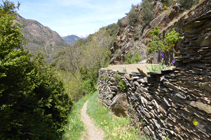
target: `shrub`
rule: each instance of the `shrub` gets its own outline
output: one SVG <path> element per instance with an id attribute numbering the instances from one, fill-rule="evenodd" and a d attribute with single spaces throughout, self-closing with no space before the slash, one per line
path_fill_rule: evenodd
<path id="1" fill-rule="evenodd" d="M 143 31 L 146 26 L 152 21 L 154 15 L 154 11 L 153 8 L 154 10 L 153 3 L 152 5 L 153 0 L 142 0 L 142 6 L 141 4 L 142 9 L 141 13 L 142 25 L 143 26 L 142 31 Z"/>
<path id="2" fill-rule="evenodd" d="M 194 5 L 198 4 L 199 2 L 199 0 L 187 0 L 189 1 L 185 0 L 187 1 L 183 0 L 177 0 L 179 4 L 180 3 L 184 9 L 189 9 Z"/>
<path id="3" fill-rule="evenodd" d="M 129 21 L 129 25 L 134 26 L 136 26 L 138 23 L 139 19 L 138 18 L 140 14 L 139 12 L 135 12 L 135 10 L 133 9 L 129 12 L 128 17 Z"/>
<path id="4" fill-rule="evenodd" d="M 31 55 L 22 48 L 23 40 L 23 34 L 21 33 L 20 24 L 15 24 L 14 21 L 16 13 L 14 11 L 17 7 L 12 3 L 8 1 L 3 1 L 3 5 L 0 6 L 0 77 L 0 109 L 1 107 L 0 116 L 1 123 L 0 128 L 0 139 L 60 139 L 65 126 L 67 122 L 67 115 L 71 109 L 72 103 L 70 96 L 64 92 L 64 88 L 62 82 L 55 73 L 43 60 L 44 56 L 40 55 L 37 56 L 31 61 Z"/>
<path id="5" fill-rule="evenodd" d="M 126 62 L 124 63 L 129 64 L 136 63 L 140 61 L 141 59 L 140 54 L 138 52 L 134 53 L 135 52 L 131 52 L 127 54 L 126 53 L 125 58 Z"/>
<path id="6" fill-rule="evenodd" d="M 118 84 L 120 88 L 121 86 L 122 91 L 125 91 L 126 90 L 126 86 L 124 81 L 122 80 L 121 79 L 119 83 Z"/>

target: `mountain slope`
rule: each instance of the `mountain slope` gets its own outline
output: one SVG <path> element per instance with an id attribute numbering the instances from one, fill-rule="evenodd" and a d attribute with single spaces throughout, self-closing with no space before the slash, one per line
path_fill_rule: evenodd
<path id="1" fill-rule="evenodd" d="M 66 36 L 62 37 L 62 38 L 67 44 L 71 46 L 75 43 L 80 39 L 81 39 L 81 38 L 75 35 L 70 35 Z"/>
<path id="2" fill-rule="evenodd" d="M 23 28 L 22 32 L 23 32 L 25 38 L 28 42 L 28 44 L 24 47 L 32 53 L 32 54 L 36 54 L 40 52 L 41 51 L 45 53 L 46 53 L 46 57 L 48 62 L 52 62 L 54 57 L 56 57 L 58 52 L 65 48 L 67 45 L 65 41 L 61 38 L 57 32 L 53 31 L 49 28 L 34 20 L 26 19 L 22 17 L 19 15 L 17 15 L 17 19 L 15 19 L 15 22 L 18 22 L 22 24 L 21 28 Z"/>

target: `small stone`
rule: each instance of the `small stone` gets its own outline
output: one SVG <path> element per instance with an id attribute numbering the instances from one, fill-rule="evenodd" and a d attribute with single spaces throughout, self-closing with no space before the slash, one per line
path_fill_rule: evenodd
<path id="1" fill-rule="evenodd" d="M 112 86 L 110 87 L 111 91 L 118 91 L 118 87 L 114 86 Z"/>
<path id="2" fill-rule="evenodd" d="M 174 94 L 175 96 L 185 100 L 187 97 L 185 94 L 179 91 L 174 91 Z"/>

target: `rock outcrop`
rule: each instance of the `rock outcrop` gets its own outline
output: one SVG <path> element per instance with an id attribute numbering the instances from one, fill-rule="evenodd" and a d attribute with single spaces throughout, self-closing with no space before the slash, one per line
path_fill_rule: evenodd
<path id="1" fill-rule="evenodd" d="M 143 27 L 142 26 L 141 22 L 139 23 L 135 26 L 130 26 L 129 23 L 129 17 L 127 16 L 121 19 L 119 23 L 120 27 L 119 31 L 115 39 L 114 45 L 111 49 L 112 57 L 110 61 L 110 64 L 120 64 L 124 63 L 125 59 L 124 55 L 130 52 L 139 52 L 139 53 L 142 58 L 142 59 L 146 59 L 148 54 L 147 47 L 149 39 L 148 33 L 151 29 L 152 31 L 157 24 L 160 30 L 162 30 L 168 26 L 171 21 L 178 18 L 178 15 L 182 13 L 183 12 L 180 8 L 180 4 L 176 3 L 173 3 L 173 5 L 163 10 L 163 6 L 162 2 L 158 0 L 159 1 L 154 1 L 154 10 L 155 8 L 154 18 L 149 24 L 147 27 L 145 27 L 142 34 L 140 34 Z M 138 36 L 139 39 L 137 40 L 133 37 Z"/>

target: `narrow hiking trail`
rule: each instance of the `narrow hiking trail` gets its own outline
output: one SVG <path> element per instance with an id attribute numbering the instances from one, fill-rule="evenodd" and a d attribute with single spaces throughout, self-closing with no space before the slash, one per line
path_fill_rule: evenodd
<path id="1" fill-rule="evenodd" d="M 83 137 L 83 140 L 103 140 L 103 139 L 105 136 L 104 131 L 102 129 L 98 128 L 94 125 L 94 123 L 91 118 L 90 118 L 86 112 L 87 108 L 87 105 L 88 101 L 86 101 L 83 106 L 81 110 L 81 119 L 82 121 L 85 125 L 86 131 L 87 129 L 87 135 L 86 133 Z"/>

